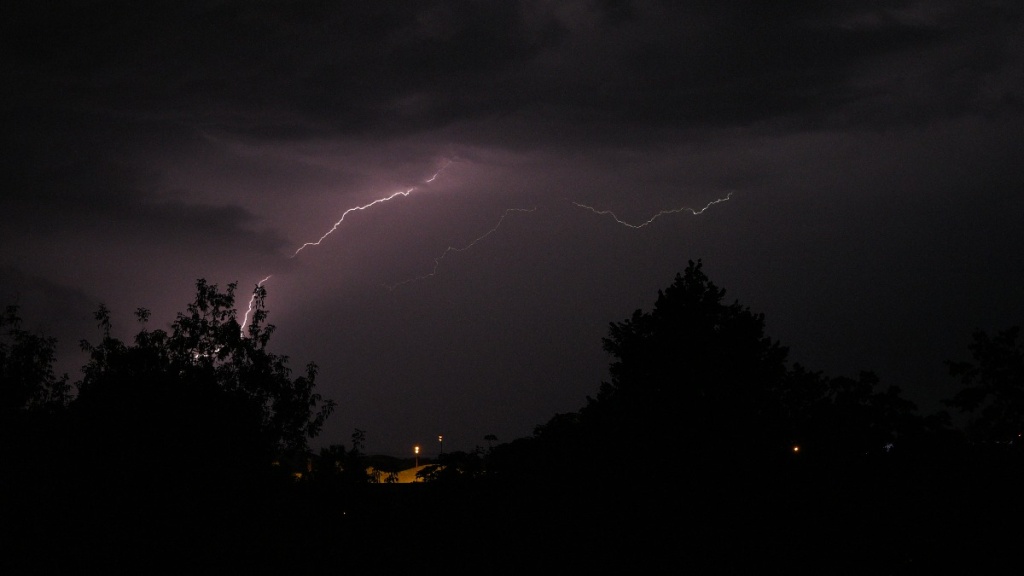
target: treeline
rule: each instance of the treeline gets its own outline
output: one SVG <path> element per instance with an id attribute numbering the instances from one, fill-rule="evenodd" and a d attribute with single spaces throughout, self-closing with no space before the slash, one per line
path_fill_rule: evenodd
<path id="1" fill-rule="evenodd" d="M 316 365 L 293 377 L 287 358 L 268 350 L 271 333 L 261 287 L 253 295 L 250 323 L 243 329 L 236 317 L 233 284 L 223 290 L 199 280 L 195 299 L 167 330 L 147 330 L 148 311 L 136 311 L 142 327 L 131 343 L 114 338 L 107 308 L 96 311 L 100 340 L 81 343 L 90 356 L 78 382 L 54 373 L 54 340 L 22 330 L 17 308 L 9 307 L 0 322 L 0 435 L 5 515 L 17 529 L 3 560 L 16 573 L 47 573 L 85 564 L 136 571 L 323 569 L 331 566 L 388 568 L 396 558 L 420 558 L 451 571 L 518 573 L 563 569 L 658 568 L 667 560 L 705 572 L 902 573 L 958 566 L 980 573 L 1021 564 L 1008 552 L 1024 533 L 1019 526 L 1022 418 L 1024 414 L 1024 353 L 1017 328 L 975 337 L 968 360 L 948 364 L 961 389 L 945 404 L 967 416 L 967 427 L 954 426 L 948 412 L 921 414 L 896 385 L 884 385 L 876 375 L 830 376 L 789 361 L 787 348 L 765 334 L 764 316 L 728 299 L 696 261 L 659 293 L 652 309 L 611 324 L 602 346 L 613 357 L 608 377 L 578 411 L 555 415 L 529 436 L 475 450 L 444 454 L 423 471 L 418 485 L 386 486 L 401 463 L 372 460 L 362 452 L 366 432 L 354 430 L 350 446 L 334 445 L 314 454 L 308 447 L 335 405 L 315 391 Z"/>
<path id="2" fill-rule="evenodd" d="M 428 481 L 488 475 L 531 475 L 548 480 L 585 474 L 598 479 L 615 473 L 641 480 L 676 478 L 682 468 L 765 470 L 799 461 L 820 466 L 854 466 L 913 459 L 919 461 L 982 454 L 1010 458 L 1021 452 L 1024 427 L 1024 345 L 1015 326 L 992 336 L 978 331 L 969 350 L 973 359 L 948 362 L 950 375 L 958 379 L 959 391 L 943 402 L 967 424 L 956 426 L 947 410 L 922 414 L 897 385 L 883 384 L 875 373 L 866 370 L 855 376 L 830 376 L 789 361 L 787 348 L 765 334 L 764 316 L 725 298 L 726 291 L 709 280 L 698 260 L 660 292 L 651 311 L 636 310 L 627 320 L 611 323 L 603 345 L 612 358 L 609 377 L 578 411 L 555 415 L 527 437 L 470 454 L 448 454 L 449 471 L 428 470 Z"/>
<path id="3" fill-rule="evenodd" d="M 486 514 L 468 510 L 459 525 L 478 525 L 483 519 L 514 550 L 546 550 L 572 568 L 644 570 L 672 566 L 715 574 L 926 574 L 945 573 L 1012 574 L 1024 569 L 1018 550 L 1024 534 L 1020 519 L 1024 511 L 1022 430 L 1024 425 L 1024 346 L 1015 327 L 992 336 L 976 332 L 968 361 L 949 361 L 949 373 L 959 381 L 959 390 L 944 403 L 967 423 L 957 427 L 947 410 L 923 415 L 896 385 L 884 385 L 874 373 L 832 377 L 789 361 L 787 348 L 765 334 L 764 317 L 733 301 L 707 277 L 697 260 L 660 293 L 652 309 L 611 324 L 603 345 L 612 358 L 609 377 L 578 411 L 556 415 L 527 436 L 474 455 L 451 455 L 440 481 L 472 486 L 489 508 Z M 537 566 L 516 556 L 508 573 L 528 573 Z M 566 558 L 557 542 L 573 550 Z"/>

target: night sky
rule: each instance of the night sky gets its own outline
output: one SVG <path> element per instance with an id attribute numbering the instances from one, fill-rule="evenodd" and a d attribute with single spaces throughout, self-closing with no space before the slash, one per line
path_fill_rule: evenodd
<path id="1" fill-rule="evenodd" d="M 790 348 L 790 360 L 835 377 L 871 369 L 929 413 L 954 389 L 944 362 L 968 358 L 972 330 L 993 331 L 1024 322 L 1024 8 L 1018 0 L 981 2 L 539 1 L 296 2 L 30 2 L 4 10 L 1 27 L 3 143 L 0 206 L 0 298 L 21 305 L 27 327 L 59 338 L 62 370 L 79 379 L 79 339 L 100 340 L 93 313 L 101 302 L 114 311 L 114 334 L 128 340 L 136 333 L 135 308 L 152 309 L 150 328 L 165 328 L 192 299 L 196 280 L 238 285 L 240 313 L 253 287 L 266 275 L 273 351 L 288 355 L 296 376 L 310 360 L 319 364 L 318 390 L 339 404 L 315 446 L 348 442 L 354 428 L 366 431 L 366 452 L 410 456 L 415 443 L 432 456 L 443 433 L 445 451 L 486 446 L 486 434 L 511 442 L 558 413 L 578 410 L 608 376 L 601 338 L 639 307 L 647 310 L 690 260 L 702 259 L 705 272 L 735 300 L 765 315 L 768 334 Z"/>

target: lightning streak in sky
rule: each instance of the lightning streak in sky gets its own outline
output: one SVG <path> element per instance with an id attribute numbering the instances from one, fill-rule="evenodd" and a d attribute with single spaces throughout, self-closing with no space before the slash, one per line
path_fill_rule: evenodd
<path id="1" fill-rule="evenodd" d="M 359 210 L 365 210 L 375 205 L 391 200 L 400 195 L 406 197 L 420 187 L 414 186 L 403 191 L 399 191 L 385 197 L 379 198 L 367 204 L 347 209 L 328 231 L 322 235 L 319 239 L 314 242 L 307 242 L 301 245 L 289 258 L 294 258 L 304 249 L 311 246 L 319 246 L 324 239 L 335 231 L 341 224 L 349 213 Z M 241 323 L 241 329 L 244 337 L 246 327 L 255 302 L 256 294 L 255 289 L 249 301 L 248 308 Z M 447 160 L 432 176 L 424 180 L 424 184 L 432 183 L 453 161 Z M 268 275 L 255 285 L 257 289 L 270 279 L 272 275 Z"/>
<path id="2" fill-rule="evenodd" d="M 271 278 L 272 275 L 268 275 L 258 282 L 255 289 L 254 289 L 249 302 L 247 311 L 245 312 L 241 326 L 243 337 L 246 325 L 247 327 L 249 316 L 252 312 L 256 297 L 256 290 Z"/>
<path id="3" fill-rule="evenodd" d="M 575 202 L 572 203 L 577 206 L 591 211 L 599 215 L 609 215 L 618 223 L 631 228 L 637 229 L 642 228 L 652 223 L 654 220 L 663 215 L 678 213 L 688 211 L 695 215 L 699 215 L 713 205 L 729 200 L 732 195 L 731 191 L 724 197 L 711 201 L 702 208 L 698 210 L 689 207 L 667 210 L 663 210 L 659 212 L 646 221 L 639 224 L 632 224 L 622 220 L 610 210 L 599 210 L 593 207 Z"/>
<path id="4" fill-rule="evenodd" d="M 510 213 L 515 212 L 534 212 L 536 207 L 527 209 L 521 208 L 507 208 L 495 226 L 463 247 L 457 247 L 451 246 L 447 247 L 441 255 L 434 259 L 434 265 L 433 269 L 430 273 L 405 280 L 388 286 L 389 290 L 393 291 L 400 286 L 435 276 L 441 263 L 448 254 L 452 252 L 463 252 L 469 250 L 476 244 L 498 230 L 503 222 Z"/>
<path id="5" fill-rule="evenodd" d="M 387 286 L 392 291 L 401 286 L 435 276 L 444 260 L 450 253 L 467 251 L 499 229 L 507 217 L 514 212 L 535 212 L 535 208 L 507 208 L 493 228 L 461 247 L 449 246 L 435 259 L 433 268 L 430 273 L 412 278 Z M 660 211 L 645 222 L 633 224 L 622 220 L 610 210 L 599 210 L 593 207 L 576 202 L 571 202 L 576 206 L 589 210 L 599 215 L 609 215 L 618 223 L 631 228 L 638 229 L 650 224 L 660 216 L 688 211 L 695 215 L 699 215 L 713 205 L 729 200 L 733 196 L 731 192 L 724 197 L 711 201 L 699 210 L 687 207 Z M 351 212 L 365 210 L 400 196 L 406 197 L 419 188 L 422 184 L 377 199 L 364 205 L 348 208 L 326 233 L 315 241 L 303 243 L 289 258 L 294 258 L 307 247 L 318 246 L 330 235 L 335 232 Z M 255 304 L 256 290 L 254 290 L 242 322 L 243 334 Z M 423 181 L 423 185 L 431 183 L 453 162 L 449 160 L 429 178 Z M 268 275 L 256 285 L 257 289 L 270 279 L 272 275 Z"/>
<path id="6" fill-rule="evenodd" d="M 377 204 L 389 201 L 400 195 L 406 197 L 420 186 L 414 186 L 402 191 L 395 192 L 388 196 L 377 199 L 367 204 L 347 209 L 328 231 L 322 235 L 319 239 L 313 242 L 307 242 L 296 249 L 291 258 L 295 257 L 304 249 L 310 246 L 319 246 L 322 241 L 328 236 L 337 230 L 348 214 L 354 211 L 360 211 L 365 210 Z M 424 181 L 424 183 L 432 183 L 452 162 L 448 161 L 432 176 Z"/>

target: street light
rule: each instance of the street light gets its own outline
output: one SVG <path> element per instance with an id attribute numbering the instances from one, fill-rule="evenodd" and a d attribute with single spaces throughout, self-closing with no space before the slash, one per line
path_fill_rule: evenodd
<path id="1" fill-rule="evenodd" d="M 438 438 L 438 439 L 440 446 L 440 454 L 443 454 L 443 435 L 439 435 Z"/>
<path id="2" fill-rule="evenodd" d="M 420 451 L 420 446 L 415 444 L 414 448 L 415 460 L 415 467 L 418 468 L 418 458 Z"/>

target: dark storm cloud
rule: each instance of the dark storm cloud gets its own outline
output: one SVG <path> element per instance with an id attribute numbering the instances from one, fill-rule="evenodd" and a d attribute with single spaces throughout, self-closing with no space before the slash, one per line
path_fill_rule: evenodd
<path id="1" fill-rule="evenodd" d="M 110 149 L 99 152 L 91 147 L 61 146 L 58 138 L 47 151 L 23 149 L 7 157 L 6 179 L 0 205 L 8 219 L 0 236 L 30 234 L 41 236 L 59 236 L 90 231 L 111 235 L 126 234 L 136 238 L 151 237 L 156 241 L 170 244 L 216 242 L 247 243 L 262 250 L 273 251 L 281 249 L 285 244 L 282 238 L 258 228 L 258 220 L 242 207 L 235 205 L 207 205 L 166 198 L 149 184 L 152 174 L 140 174 L 138 168 L 110 156 Z"/>
<path id="2" fill-rule="evenodd" d="M 28 323 L 24 328 L 50 334 L 63 331 L 64 325 L 69 319 L 81 320 L 81 314 L 87 314 L 96 303 L 95 299 L 78 289 L 58 284 L 43 278 L 32 276 L 17 268 L 3 265 L 0 269 L 0 275 L 4 280 L 0 295 L 3 303 L 17 306 L 22 319 Z"/>
<path id="3" fill-rule="evenodd" d="M 45 99 L 69 89 L 78 104 L 95 108 L 178 114 L 216 126 L 262 131 L 291 130 L 359 133 L 371 127 L 392 131 L 422 128 L 452 116 L 470 115 L 502 106 L 498 92 L 485 99 L 462 99 L 443 103 L 432 97 L 420 107 L 409 101 L 452 89 L 452 82 L 471 95 L 485 89 L 488 78 L 498 78 L 560 35 L 555 23 L 541 25 L 539 30 L 524 29 L 515 3 L 359 3 L 345 4 L 240 2 L 182 7 L 177 3 L 154 5 L 85 4 L 76 9 L 39 15 L 25 25 L 14 44 L 22 64 L 16 76 L 43 89 L 27 96 Z M 389 128 L 386 121 L 396 113 L 403 115 Z M 404 112 L 405 108 L 420 109 L 418 115 Z"/>
<path id="4" fill-rule="evenodd" d="M 741 126 L 770 122 L 794 129 L 826 129 L 925 121 L 973 112 L 981 95 L 979 83 L 996 69 L 1015 67 L 1019 76 L 1020 52 L 1007 31 L 1020 27 L 1020 9 L 934 3 L 918 6 L 897 3 L 751 3 L 665 3 L 660 14 L 652 14 L 616 52 L 619 59 L 609 66 L 611 86 L 603 93 L 595 89 L 594 107 L 612 118 L 632 119 L 645 124 L 690 127 Z M 984 88 L 1019 96 L 1020 88 L 1009 76 Z"/>
<path id="5" fill-rule="evenodd" d="M 929 3 L 597 2 L 437 2 L 308 3 L 82 4 L 76 9 L 56 10 L 16 24 L 21 31 L 13 42 L 16 79 L 36 86 L 23 94 L 30 100 L 55 98 L 93 109 L 164 115 L 252 135 L 275 136 L 325 134 L 395 135 L 493 120 L 504 121 L 502 133 L 472 133 L 476 138 L 527 145 L 555 141 L 647 139 L 680 129 L 741 126 L 774 121 L 798 128 L 919 122 L 984 109 L 987 101 L 1020 106 L 1020 56 L 1008 31 L 1020 28 L 1021 8 L 1010 4 Z"/>

